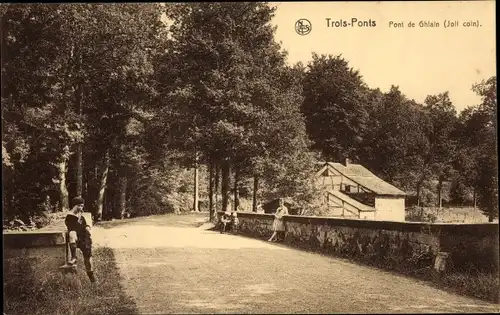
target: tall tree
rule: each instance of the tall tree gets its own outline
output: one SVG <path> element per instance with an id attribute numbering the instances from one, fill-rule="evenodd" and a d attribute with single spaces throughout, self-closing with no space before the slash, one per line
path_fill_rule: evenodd
<path id="1" fill-rule="evenodd" d="M 171 29 L 173 37 L 170 49 L 172 53 L 164 60 L 169 67 L 164 70 L 163 82 L 170 93 L 166 97 L 174 107 L 164 119 L 173 122 L 170 129 L 169 142 L 173 146 L 191 153 L 195 147 L 200 153 L 200 161 L 219 166 L 222 174 L 222 209 L 228 205 L 230 187 L 238 186 L 238 182 L 230 185 L 230 172 L 238 173 L 237 180 L 253 175 L 256 171 L 255 159 L 270 151 L 270 157 L 282 155 L 281 147 L 298 148 L 293 145 L 298 132 L 292 128 L 304 128 L 300 120 L 288 127 L 289 133 L 280 132 L 285 140 L 280 142 L 276 140 L 276 126 L 284 127 L 282 121 L 300 114 L 298 110 L 299 98 L 296 89 L 285 90 L 285 65 L 285 55 L 274 40 L 274 29 L 270 24 L 275 9 L 262 2 L 229 4 L 215 3 L 179 4 L 170 6 L 166 13 L 173 22 Z"/>
<path id="2" fill-rule="evenodd" d="M 442 185 L 444 181 L 452 179 L 454 176 L 453 162 L 456 157 L 456 141 L 453 136 L 453 133 L 458 121 L 456 110 L 449 97 L 448 91 L 437 95 L 430 95 L 425 100 L 425 108 L 430 119 L 431 123 L 428 133 L 428 137 L 430 145 L 430 149 L 425 161 L 425 165 L 432 173 L 438 182 L 438 207 L 442 208 Z"/>
<path id="3" fill-rule="evenodd" d="M 87 26 L 88 33 L 84 32 L 80 37 L 82 43 L 81 52 L 85 67 L 82 74 L 84 85 L 93 88 L 88 89 L 85 98 L 87 102 L 83 112 L 86 117 L 88 129 L 87 142 L 91 150 L 96 152 L 103 165 L 101 178 L 98 189 L 93 190 L 105 194 L 104 171 L 110 166 L 116 171 L 119 191 L 119 195 L 125 193 L 128 172 L 122 168 L 129 164 L 127 152 L 130 146 L 127 128 L 132 118 L 146 124 L 152 100 L 155 96 L 155 85 L 152 80 L 154 72 L 153 61 L 160 43 L 158 39 L 162 31 L 160 4 L 121 4 L 112 6 L 99 4 L 91 6 L 87 19 L 93 22 Z M 99 201 L 95 210 L 96 217 L 101 217 L 102 205 Z M 123 202 L 119 202 L 121 210 L 114 213 L 123 213 Z M 92 199 L 102 200 L 102 196 L 92 196 Z M 127 198 L 114 197 L 122 201 Z"/>
<path id="4" fill-rule="evenodd" d="M 362 156 L 365 164 L 374 172 L 386 180 L 395 184 L 407 191 L 419 190 L 419 175 L 423 166 L 425 156 L 429 150 L 429 146 L 426 134 L 428 127 L 428 122 L 422 106 L 408 99 L 395 85 L 387 93 L 383 93 L 379 90 L 370 91 L 368 95 L 369 119 L 368 127 L 371 131 L 365 138 Z"/>
<path id="5" fill-rule="evenodd" d="M 366 124 L 368 116 L 365 106 L 365 91 L 366 87 L 359 72 L 350 67 L 348 62 L 341 56 L 330 56 L 313 54 L 313 60 L 309 63 L 304 82 L 304 99 L 302 110 L 306 118 L 307 129 L 313 143 L 313 149 L 321 150 L 326 158 L 335 161 L 340 161 L 346 158 L 357 159 L 359 155 L 366 128 Z"/>
<path id="6" fill-rule="evenodd" d="M 478 134 L 482 140 L 477 143 L 477 175 L 478 173 L 476 188 L 478 195 L 478 202 L 480 207 L 488 216 L 490 223 L 494 218 L 498 218 L 498 175 L 497 124 L 497 86 L 496 77 L 492 77 L 473 86 L 473 90 L 482 98 L 482 102 L 478 107 L 473 117 L 479 124 L 479 130 Z"/>
<path id="7" fill-rule="evenodd" d="M 477 193 L 476 189 L 478 176 L 478 166 L 477 164 L 478 148 L 477 144 L 481 143 L 483 140 L 480 135 L 481 125 L 480 118 L 476 113 L 477 107 L 468 107 L 461 112 L 459 116 L 454 136 L 457 146 L 457 157 L 453 163 L 453 167 L 456 171 L 456 175 L 454 179 L 454 184 L 451 190 L 451 197 L 454 203 L 461 204 L 468 204 L 472 203 L 475 208 L 477 204 Z M 472 200 L 468 200 L 467 192 L 471 192 Z"/>
<path id="8" fill-rule="evenodd" d="M 133 117 L 143 120 L 143 113 L 155 89 L 151 81 L 152 67 L 151 59 L 157 51 L 162 25 L 160 19 L 161 12 L 156 4 L 128 4 L 112 6 L 93 4 L 83 5 L 35 4 L 2 6 L 2 77 L 7 84 L 3 86 L 2 103 L 13 105 L 3 115 L 13 135 L 19 124 L 29 125 L 29 131 L 26 136 L 31 148 L 30 152 L 37 158 L 30 159 L 37 165 L 53 165 L 55 171 L 44 173 L 51 175 L 60 192 L 60 206 L 66 207 L 69 195 L 83 193 L 83 162 L 90 185 L 94 181 L 98 187 L 88 189 L 96 194 L 87 199 L 103 200 L 110 155 L 120 155 L 114 148 L 120 148 L 126 124 Z M 11 163 L 16 160 L 12 145 L 22 138 L 2 142 Z M 74 190 L 66 191 L 66 178 L 75 178 L 77 184 Z M 99 159 L 103 161 L 101 175 L 89 176 L 97 168 Z M 45 200 L 44 192 L 39 190 L 34 201 Z M 78 151 L 76 163 L 72 166 L 69 157 Z M 42 148 L 51 148 L 50 152 Z"/>
<path id="9" fill-rule="evenodd" d="M 57 186 L 60 210 L 68 207 L 68 194 L 66 186 L 66 174 L 69 158 L 74 149 L 74 144 L 82 140 L 77 118 L 73 113 L 74 96 L 73 85 L 74 81 L 73 60 L 71 60 L 71 47 L 66 39 L 70 36 L 64 26 L 64 21 L 72 23 L 72 10 L 66 6 L 41 4 L 21 5 L 14 4 L 4 7 L 2 11 L 2 79 L 2 107 L 6 106 L 3 117 L 6 124 L 13 126 L 12 131 L 16 130 L 16 125 L 26 130 L 26 142 L 31 144 L 32 163 L 45 163 L 53 166 L 56 172 L 47 172 L 45 176 L 52 173 Z M 36 210 L 39 203 L 45 201 L 44 192 L 39 190 L 24 206 Z M 5 146 L 7 155 L 16 151 L 10 146 L 22 139 L 6 139 Z M 6 180 L 18 180 L 24 177 L 19 174 L 12 174 Z M 17 164 L 17 172 L 22 172 L 24 168 Z M 14 184 L 18 187 L 23 186 L 27 189 L 31 185 L 22 185 Z M 51 190 L 49 184 L 43 185 Z M 51 149 L 46 152 L 43 147 Z M 22 194 L 27 192 L 17 191 Z M 6 198 L 11 200 L 12 196 Z"/>

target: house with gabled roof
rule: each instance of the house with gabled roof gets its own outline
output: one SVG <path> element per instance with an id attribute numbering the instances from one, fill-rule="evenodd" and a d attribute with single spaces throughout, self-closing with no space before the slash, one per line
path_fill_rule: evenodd
<path id="1" fill-rule="evenodd" d="M 318 162 L 318 170 L 316 173 L 316 185 L 323 190 L 324 204 L 328 207 L 329 215 L 350 218 L 355 218 L 372 220 L 393 221 L 405 221 L 405 201 L 406 193 L 378 177 L 363 166 L 359 164 L 352 164 L 348 158 L 344 163 Z"/>

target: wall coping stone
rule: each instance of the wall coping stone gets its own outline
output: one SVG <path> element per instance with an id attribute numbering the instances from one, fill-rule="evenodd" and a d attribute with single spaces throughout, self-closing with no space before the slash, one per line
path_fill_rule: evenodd
<path id="1" fill-rule="evenodd" d="M 63 245 L 65 244 L 65 232 L 61 231 L 40 231 L 37 230 L 33 231 L 3 231 L 3 240 L 4 248 L 21 248 L 44 247 L 49 247 Z"/>
<path id="2" fill-rule="evenodd" d="M 284 222 L 320 225 L 375 229 L 386 230 L 393 230 L 411 232 L 420 232 L 425 231 L 431 233 L 452 235 L 457 234 L 463 235 L 466 234 L 472 234 L 477 236 L 491 234 L 499 234 L 499 223 L 468 223 L 464 224 L 450 223 L 407 222 L 367 220 L 359 219 L 349 219 L 329 217 L 290 215 L 283 215 Z M 248 212 L 237 212 L 239 217 L 253 217 L 259 219 L 263 219 L 274 220 L 274 214 Z M 225 212 L 219 211 L 218 214 L 221 215 Z"/>

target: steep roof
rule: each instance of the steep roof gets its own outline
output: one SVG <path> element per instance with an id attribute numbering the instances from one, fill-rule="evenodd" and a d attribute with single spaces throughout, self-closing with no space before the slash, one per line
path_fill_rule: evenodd
<path id="1" fill-rule="evenodd" d="M 347 164 L 347 166 L 340 163 L 324 162 L 323 165 L 327 165 L 333 168 L 344 176 L 355 182 L 366 189 L 371 191 L 376 194 L 381 195 L 404 196 L 407 194 L 405 192 L 386 182 L 378 177 L 367 169 L 361 165 L 357 164 Z"/>
<path id="2" fill-rule="evenodd" d="M 376 209 L 370 206 L 363 204 L 339 191 L 328 191 L 328 193 L 338 198 L 356 208 L 361 211 L 369 211 L 367 212 L 375 211 Z"/>

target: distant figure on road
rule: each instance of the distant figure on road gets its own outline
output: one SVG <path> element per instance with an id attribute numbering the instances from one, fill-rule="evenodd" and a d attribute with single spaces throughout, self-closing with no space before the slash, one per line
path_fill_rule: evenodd
<path id="1" fill-rule="evenodd" d="M 261 203 L 260 202 L 257 206 L 257 208 L 256 212 L 259 213 L 265 213 L 265 212 L 264 208 L 263 208 Z"/>
<path id="2" fill-rule="evenodd" d="M 281 197 L 279 200 L 279 205 L 277 210 L 275 214 L 275 217 L 273 223 L 273 233 L 271 237 L 270 237 L 268 241 L 271 242 L 278 239 L 278 233 L 281 233 L 285 231 L 285 227 L 282 216 L 288 214 L 288 208 L 284 205 L 284 201 Z"/>
<path id="3" fill-rule="evenodd" d="M 239 220 L 237 216 L 237 212 L 232 212 L 231 221 L 231 226 L 232 232 L 237 233 L 238 231 L 239 224 Z"/>
<path id="4" fill-rule="evenodd" d="M 223 216 L 221 217 L 220 224 L 220 232 L 221 234 L 225 232 L 228 224 L 230 224 L 231 220 L 230 214 L 229 212 L 225 212 Z"/>
<path id="5" fill-rule="evenodd" d="M 82 252 L 87 273 L 88 276 L 91 282 L 95 282 L 95 278 L 93 273 L 92 254 L 92 249 L 91 228 L 87 223 L 84 216 L 82 215 L 84 206 L 84 200 L 80 197 L 75 197 L 72 201 L 73 207 L 67 215 L 65 221 L 69 236 L 69 242 L 71 257 L 69 263 L 73 265 L 76 263 L 76 251 L 78 247 Z"/>

